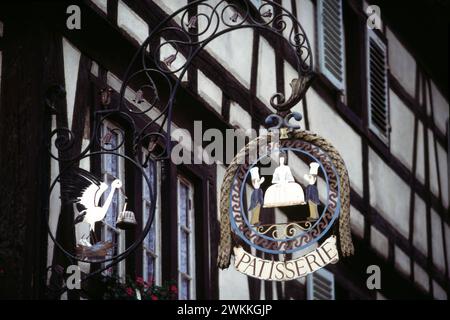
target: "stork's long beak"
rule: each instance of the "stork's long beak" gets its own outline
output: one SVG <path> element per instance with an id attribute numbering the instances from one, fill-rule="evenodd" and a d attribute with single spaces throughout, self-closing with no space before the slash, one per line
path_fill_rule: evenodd
<path id="1" fill-rule="evenodd" d="M 120 190 L 126 199 L 127 199 L 127 197 L 123 188 L 121 186 Z"/>

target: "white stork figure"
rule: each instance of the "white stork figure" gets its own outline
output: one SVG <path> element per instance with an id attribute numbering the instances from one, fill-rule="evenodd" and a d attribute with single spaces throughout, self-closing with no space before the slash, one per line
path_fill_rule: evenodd
<path id="1" fill-rule="evenodd" d="M 122 183 L 120 179 L 115 179 L 111 184 L 110 191 L 103 205 L 99 206 L 100 199 L 104 192 L 108 189 L 108 185 L 106 183 L 102 182 L 98 185 L 94 183 L 92 184 L 83 191 L 82 196 L 77 198 L 78 200 L 76 203 L 83 205 L 86 209 L 80 212 L 80 213 L 76 218 L 74 222 L 76 224 L 80 222 L 85 222 L 90 225 L 90 229 L 93 233 L 95 227 L 95 223 L 104 219 L 109 208 L 112 202 L 113 197 L 116 190 L 122 190 Z"/>
<path id="2" fill-rule="evenodd" d="M 122 188 L 122 183 L 120 179 L 113 180 L 110 186 L 110 190 L 108 195 L 104 201 L 102 206 L 98 205 L 102 196 L 108 188 L 108 185 L 100 180 L 89 172 L 80 168 L 78 168 L 65 176 L 61 178 L 64 188 L 62 193 L 63 198 L 71 203 L 84 207 L 74 221 L 74 225 L 83 222 L 88 223 L 90 227 L 90 230 L 95 242 L 95 235 L 94 231 L 95 227 L 95 223 L 104 219 L 111 204 L 116 190 L 119 190 L 125 194 Z M 88 240 L 81 242 L 87 244 Z"/>

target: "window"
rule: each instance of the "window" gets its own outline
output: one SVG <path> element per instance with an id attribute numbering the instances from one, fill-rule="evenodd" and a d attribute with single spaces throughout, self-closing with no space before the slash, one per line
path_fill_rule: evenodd
<path id="1" fill-rule="evenodd" d="M 195 273 L 194 228 L 194 216 L 193 212 L 194 208 L 193 199 L 193 188 L 191 183 L 187 180 L 180 176 L 178 178 L 178 237 L 178 269 L 179 275 L 178 279 L 179 287 L 179 299 L 195 299 L 195 286 L 194 277 Z"/>
<path id="2" fill-rule="evenodd" d="M 367 28 L 366 21 L 348 1 L 343 1 L 343 11 L 345 42 L 345 76 L 346 80 L 345 89 L 346 93 L 345 98 L 346 105 L 361 119 L 364 113 L 366 102 L 365 98 L 366 84 L 365 64 L 366 56 L 362 48 L 365 48 L 365 29 Z"/>
<path id="3" fill-rule="evenodd" d="M 341 0 L 317 0 L 317 21 L 318 43 L 318 58 L 320 71 L 338 90 L 345 91 L 345 75 L 344 66 L 345 66 L 344 37 L 342 7 Z"/>
<path id="4" fill-rule="evenodd" d="M 367 77 L 368 117 L 369 129 L 374 133 L 385 143 L 389 143 L 389 136 L 390 126 L 389 121 L 388 100 L 387 67 L 386 46 L 383 41 L 379 38 L 373 30 L 367 29 L 368 31 L 366 39 L 367 69 Z"/>
<path id="5" fill-rule="evenodd" d="M 150 229 L 143 242 L 143 277 L 145 281 L 149 282 L 152 280 L 157 284 L 161 284 L 161 277 L 160 258 L 161 254 L 160 235 L 160 212 L 159 193 L 160 185 L 159 164 L 153 162 L 150 159 L 147 166 L 144 170 L 151 184 L 156 180 L 156 195 L 157 195 L 155 207 L 155 215 Z M 151 215 L 151 196 L 147 181 L 143 178 L 142 194 L 143 206 L 143 229 Z M 147 150 L 144 150 L 143 155 L 145 159 L 147 156 Z"/>
<path id="6" fill-rule="evenodd" d="M 307 300 L 335 300 L 334 276 L 332 273 L 325 269 L 319 269 L 319 270 L 307 276 Z"/>
<path id="7" fill-rule="evenodd" d="M 116 190 L 113 196 L 111 204 L 108 209 L 107 213 L 102 223 L 101 236 L 102 241 L 110 241 L 117 244 L 112 254 L 117 255 L 125 250 L 125 235 L 123 230 L 116 228 L 117 217 L 124 207 L 125 199 L 121 191 Z M 122 183 L 122 188 L 125 188 L 124 162 L 122 158 L 116 155 L 110 154 L 103 154 L 101 163 L 103 180 L 109 187 L 115 179 L 120 179 Z M 102 132 L 104 148 L 108 150 L 115 149 L 121 142 L 120 129 L 109 122 L 105 122 L 102 128 Z M 115 265 L 112 269 L 107 271 L 108 275 L 114 273 L 120 276 L 125 274 L 125 270 L 124 260 Z M 124 147 L 122 144 L 115 152 L 120 154 L 124 154 Z M 102 204 L 106 197 L 109 193 L 109 188 L 102 197 Z"/>

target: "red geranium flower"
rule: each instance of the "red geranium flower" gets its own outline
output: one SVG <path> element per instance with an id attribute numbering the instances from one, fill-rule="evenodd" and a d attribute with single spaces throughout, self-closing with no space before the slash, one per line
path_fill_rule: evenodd
<path id="1" fill-rule="evenodd" d="M 134 292 L 132 288 L 128 287 L 127 286 L 126 291 L 127 295 L 129 296 L 133 296 L 134 294 Z"/>
<path id="2" fill-rule="evenodd" d="M 177 293 L 178 289 L 177 291 L 177 286 L 175 285 L 171 285 L 170 290 L 172 292 Z"/>
<path id="3" fill-rule="evenodd" d="M 143 278 L 142 277 L 138 277 L 136 278 L 136 282 L 139 286 L 143 286 L 144 284 L 145 283 Z"/>
<path id="4" fill-rule="evenodd" d="M 155 295 L 151 295 L 151 300 L 158 300 L 158 297 Z"/>

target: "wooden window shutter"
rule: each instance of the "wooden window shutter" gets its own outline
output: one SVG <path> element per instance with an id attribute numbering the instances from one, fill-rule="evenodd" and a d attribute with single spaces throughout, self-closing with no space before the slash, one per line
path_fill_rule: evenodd
<path id="1" fill-rule="evenodd" d="M 335 296 L 334 275 L 326 269 L 319 269 L 319 270 L 307 276 L 307 300 L 335 300 Z"/>
<path id="2" fill-rule="evenodd" d="M 384 143 L 388 144 L 389 142 L 390 123 L 389 119 L 387 69 L 387 49 L 385 44 L 372 30 L 368 30 L 366 46 L 367 54 L 367 89 L 368 117 L 369 129 L 379 137 Z"/>
<path id="3" fill-rule="evenodd" d="M 344 68 L 345 64 L 344 36 L 342 4 L 341 0 L 317 0 L 317 20 L 318 42 L 318 59 L 320 72 L 339 90 L 344 91 L 345 87 L 345 72 Z"/>

